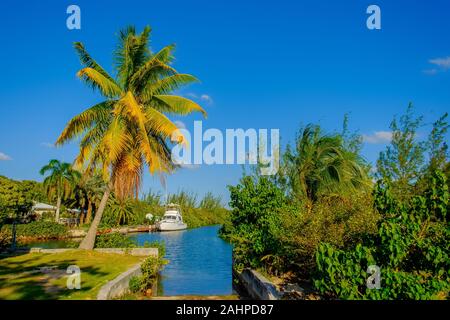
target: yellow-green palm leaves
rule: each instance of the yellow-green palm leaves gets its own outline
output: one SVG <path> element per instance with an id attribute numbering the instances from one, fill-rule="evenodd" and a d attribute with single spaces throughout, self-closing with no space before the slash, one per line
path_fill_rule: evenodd
<path id="1" fill-rule="evenodd" d="M 91 170 L 102 168 L 105 177 L 113 183 L 116 196 L 121 198 L 138 194 L 144 168 L 147 165 L 151 173 L 171 172 L 174 168 L 170 155 L 169 143 L 171 137 L 178 128 L 166 115 L 185 115 L 195 112 L 201 112 L 206 117 L 205 111 L 195 102 L 172 93 L 183 86 L 198 81 L 191 75 L 178 73 L 170 64 L 173 59 L 174 46 L 170 45 L 155 53 L 151 52 L 148 45 L 151 30 L 148 26 L 138 35 L 133 27 L 129 27 L 119 32 L 119 44 L 114 54 L 115 68 L 115 77 L 108 74 L 89 54 L 81 43 L 76 43 L 75 48 L 84 67 L 77 74 L 81 80 L 104 96 L 106 100 L 93 106 L 71 119 L 58 139 L 56 144 L 61 145 L 77 137 L 81 137 L 79 154 L 76 160 L 76 164 Z"/>

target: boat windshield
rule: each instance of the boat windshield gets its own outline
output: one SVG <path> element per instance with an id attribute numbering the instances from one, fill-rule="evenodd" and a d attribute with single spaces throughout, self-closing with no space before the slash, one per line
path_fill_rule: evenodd
<path id="1" fill-rule="evenodd" d="M 164 220 L 177 220 L 178 217 L 175 215 L 165 215 L 164 218 Z"/>

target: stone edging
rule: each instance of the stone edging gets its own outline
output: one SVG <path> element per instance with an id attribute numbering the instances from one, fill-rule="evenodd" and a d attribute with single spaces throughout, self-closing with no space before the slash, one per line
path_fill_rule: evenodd
<path id="1" fill-rule="evenodd" d="M 115 279 L 109 282 L 104 286 L 100 290 L 97 296 L 97 300 L 110 300 L 120 296 L 126 293 L 129 289 L 129 282 L 131 278 L 135 276 L 139 276 L 142 274 L 141 269 L 141 262 L 120 275 Z"/>
<path id="2" fill-rule="evenodd" d="M 244 269 L 241 273 L 237 273 L 237 277 L 248 293 L 251 298 L 259 300 L 281 300 L 283 294 L 279 291 L 277 289 L 275 285 L 257 271 L 249 269 Z"/>
<path id="3" fill-rule="evenodd" d="M 141 262 L 126 271 L 113 280 L 109 282 L 101 288 L 97 296 L 97 300 L 111 300 L 121 296 L 129 291 L 129 282 L 132 277 L 142 275 L 141 266 L 143 262 Z M 131 255 L 138 256 L 155 256 L 157 257 L 159 253 L 157 248 L 139 248 L 135 249 L 131 249 Z M 110 249 L 98 249 L 98 251 L 111 253 Z"/>

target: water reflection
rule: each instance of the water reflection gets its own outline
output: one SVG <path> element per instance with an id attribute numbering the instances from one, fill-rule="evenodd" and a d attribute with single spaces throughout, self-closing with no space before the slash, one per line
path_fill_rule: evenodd
<path id="1" fill-rule="evenodd" d="M 161 233 L 139 234 L 130 236 L 137 240 L 138 244 L 142 245 L 147 241 L 151 242 L 156 241 L 163 241 L 166 245 L 166 257 L 170 262 L 162 272 L 161 287 L 165 296 L 178 295 L 228 295 L 232 294 L 232 249 L 230 245 L 218 237 L 219 226 L 213 226 L 183 231 Z"/>

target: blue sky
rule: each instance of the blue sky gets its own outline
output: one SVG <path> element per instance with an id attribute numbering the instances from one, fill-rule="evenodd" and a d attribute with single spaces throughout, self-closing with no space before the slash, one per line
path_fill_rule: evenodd
<path id="1" fill-rule="evenodd" d="M 41 179 L 37 171 L 51 158 L 72 162 L 78 150 L 74 144 L 57 149 L 50 147 L 70 118 L 101 99 L 75 77 L 80 65 L 72 47 L 74 40 L 83 42 L 92 55 L 108 70 L 112 69 L 112 52 L 116 44 L 116 31 L 132 23 L 139 29 L 148 24 L 153 27 L 151 47 L 155 50 L 173 42 L 177 45 L 175 66 L 180 72 L 195 74 L 202 82 L 184 89 L 182 94 L 194 96 L 207 109 L 209 116 L 202 126 L 206 128 L 279 128 L 283 143 L 292 142 L 300 124 L 319 123 L 328 131 L 340 130 L 344 113 L 350 113 L 350 128 L 368 136 L 362 153 L 369 161 L 374 162 L 386 143 L 386 132 L 393 115 L 402 113 L 410 101 L 414 103 L 417 113 L 424 115 L 428 124 L 450 108 L 450 20 L 448 16 L 450 5 L 448 1 L 299 1 L 244 1 L 240 0 L 214 1 L 112 1 L 19 1 L 3 0 L 0 4 L 0 59 L 2 74 L 0 81 L 0 174 L 17 179 Z M 226 184 L 236 184 L 242 173 L 241 166 L 205 166 L 195 169 L 183 169 L 167 179 L 170 192 L 183 188 L 202 194 L 209 190 L 228 198 Z M 381 7 L 382 30 L 366 29 L 366 9 L 372 3 Z M 66 25 L 66 9 L 71 3 L 81 7 L 81 30 L 67 30 Z M 162 188 L 158 179 L 146 175 L 143 191 Z M 189 128 L 198 115 L 181 119 Z M 211 99 L 201 99 L 202 94 Z"/>

